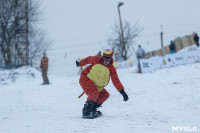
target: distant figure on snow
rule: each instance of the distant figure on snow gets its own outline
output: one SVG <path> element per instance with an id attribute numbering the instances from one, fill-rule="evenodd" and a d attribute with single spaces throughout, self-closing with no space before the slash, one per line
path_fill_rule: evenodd
<path id="1" fill-rule="evenodd" d="M 176 49 L 176 47 L 174 41 L 171 41 L 170 44 L 169 49 L 170 47 L 170 54 L 171 54 L 175 53 Z"/>
<path id="2" fill-rule="evenodd" d="M 145 56 L 145 50 L 140 46 L 142 45 L 138 45 L 138 49 L 136 53 L 138 59 L 139 58 L 144 58 Z"/>
<path id="3" fill-rule="evenodd" d="M 138 73 L 142 73 L 141 72 L 140 59 L 145 57 L 145 50 L 140 46 L 142 45 L 138 45 L 138 51 L 137 49 L 136 54 L 138 61 Z"/>
<path id="4" fill-rule="evenodd" d="M 97 55 L 95 55 L 101 57 L 102 55 L 101 56 L 101 51 L 99 51 Z"/>
<path id="5" fill-rule="evenodd" d="M 199 37 L 197 33 L 194 33 L 194 37 L 193 38 L 195 43 L 198 48 L 199 46 Z"/>
<path id="6" fill-rule="evenodd" d="M 42 71 L 43 84 L 42 82 L 43 86 L 45 84 L 49 84 L 49 81 L 47 76 L 48 66 L 48 59 L 45 52 L 44 54 L 43 52 L 43 59 L 42 57 L 40 67 Z"/>

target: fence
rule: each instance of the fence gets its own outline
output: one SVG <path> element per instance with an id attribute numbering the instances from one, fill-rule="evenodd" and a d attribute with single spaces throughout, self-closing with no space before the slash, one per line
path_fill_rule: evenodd
<path id="1" fill-rule="evenodd" d="M 164 56 L 156 56 L 146 59 L 141 59 L 140 61 L 141 71 L 144 72 L 150 72 L 154 70 L 169 67 L 176 66 L 184 64 L 193 63 L 199 61 L 200 61 L 200 48 L 193 47 L 189 47 L 191 48 L 186 51 L 185 51 L 173 54 L 168 54 Z M 163 62 L 164 61 L 166 62 Z"/>
<path id="2" fill-rule="evenodd" d="M 176 38 L 174 41 L 176 48 L 176 52 L 179 51 L 184 48 L 188 46 L 190 46 L 194 44 L 195 44 L 194 39 L 193 41 L 194 34 L 190 35 L 188 35 L 181 37 Z M 159 49 L 154 51 L 148 52 L 147 51 L 146 56 L 149 57 L 155 56 L 159 56 L 163 55 L 162 53 L 162 49 Z M 170 53 L 170 49 L 168 44 L 167 46 L 164 47 L 163 50 L 165 54 L 169 54 Z"/>

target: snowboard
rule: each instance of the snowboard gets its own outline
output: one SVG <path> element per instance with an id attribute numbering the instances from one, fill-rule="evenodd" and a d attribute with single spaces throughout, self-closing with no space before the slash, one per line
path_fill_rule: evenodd
<path id="1" fill-rule="evenodd" d="M 102 116 L 102 113 L 99 114 L 94 116 L 82 116 L 83 119 L 94 119 L 99 117 Z"/>
<path id="2" fill-rule="evenodd" d="M 46 84 L 42 83 L 42 84 L 39 85 L 50 85 L 51 83 Z"/>

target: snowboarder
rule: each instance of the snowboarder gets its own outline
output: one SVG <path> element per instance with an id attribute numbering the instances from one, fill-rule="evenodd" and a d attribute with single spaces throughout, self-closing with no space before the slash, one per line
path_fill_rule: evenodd
<path id="1" fill-rule="evenodd" d="M 101 106 L 109 97 L 110 95 L 106 89 L 104 87 L 108 85 L 111 76 L 111 79 L 113 83 L 116 88 L 122 95 L 124 99 L 124 101 L 128 101 L 128 96 L 124 90 L 124 88 L 119 79 L 115 68 L 113 65 L 114 60 L 113 59 L 113 52 L 107 48 L 104 52 L 102 57 L 96 56 L 90 56 L 86 58 L 81 60 L 80 62 L 76 61 L 76 63 L 77 67 L 86 65 L 87 64 L 91 64 L 91 65 L 85 68 L 81 74 L 81 76 L 79 82 L 81 86 L 84 91 L 82 95 L 81 96 L 85 93 L 88 95 L 87 100 L 84 105 L 82 112 L 83 119 L 84 118 L 88 118 L 92 119 L 102 115 L 101 111 L 97 111 L 97 108 Z"/>
<path id="2" fill-rule="evenodd" d="M 45 52 L 44 54 L 43 52 L 43 58 L 41 60 L 40 68 L 42 69 L 42 73 L 43 83 L 41 84 L 49 84 L 49 81 L 47 76 L 48 66 L 48 59 Z"/>

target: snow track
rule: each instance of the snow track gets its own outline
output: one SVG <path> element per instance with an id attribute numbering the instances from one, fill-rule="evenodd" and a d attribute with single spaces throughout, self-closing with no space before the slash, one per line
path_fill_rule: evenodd
<path id="1" fill-rule="evenodd" d="M 124 102 L 122 97 L 113 86 L 111 82 L 106 88 L 111 95 L 109 99 L 104 103 L 102 108 L 100 108 L 104 116 L 91 120 L 81 118 L 81 113 L 83 105 L 86 99 L 86 95 L 79 99 L 77 97 L 83 92 L 78 82 L 79 78 L 78 76 L 72 77 L 56 77 L 51 74 L 49 78 L 52 84 L 48 85 L 40 85 L 42 80 L 39 73 L 31 68 L 22 68 L 16 71 L 22 73 L 28 69 L 36 75 L 32 77 L 23 74 L 15 80 L 15 83 L 7 82 L 7 85 L 0 85 L 0 133 L 95 133 L 140 133 L 167 133 L 172 132 L 172 127 L 177 126 L 181 126 L 198 127 L 198 131 L 200 131 L 200 124 L 199 120 L 200 116 L 200 63 L 185 65 L 177 67 L 159 70 L 151 73 L 137 74 L 134 69 L 118 70 L 118 74 L 122 83 L 124 86 L 129 97 L 128 101 Z M 0 74 L 5 73 L 1 71 Z"/>

